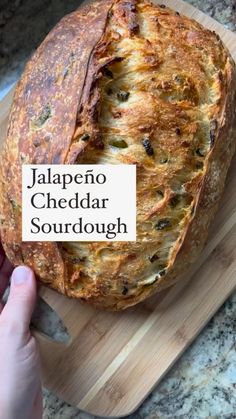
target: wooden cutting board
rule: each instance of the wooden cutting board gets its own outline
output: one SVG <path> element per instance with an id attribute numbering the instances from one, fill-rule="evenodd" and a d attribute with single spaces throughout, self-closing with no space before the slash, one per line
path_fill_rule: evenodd
<path id="1" fill-rule="evenodd" d="M 133 308 L 121 313 L 100 312 L 60 295 L 53 291 L 42 287 L 39 293 L 59 315 L 68 329 L 71 338 L 67 345 L 56 343 L 37 333 L 42 352 L 44 385 L 55 392 L 59 397 L 85 411 L 96 415 L 118 417 L 130 414 L 137 408 L 201 330 L 235 288 L 236 284 L 236 156 L 230 170 L 224 195 L 222 199 L 219 212 L 212 227 L 208 243 L 202 255 L 182 282 L 170 289 Z M 236 35 L 189 5 L 179 0 L 160 1 L 161 2 L 199 21 L 209 28 L 218 32 L 236 60 Z M 10 106 L 14 92 L 10 92 L 0 105 L 0 136 L 3 141 Z"/>

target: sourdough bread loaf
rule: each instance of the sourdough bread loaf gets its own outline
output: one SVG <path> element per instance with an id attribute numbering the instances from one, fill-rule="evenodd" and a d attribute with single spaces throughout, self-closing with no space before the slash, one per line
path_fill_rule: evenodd
<path id="1" fill-rule="evenodd" d="M 210 223 L 217 209 L 236 142 L 236 76 L 234 63 L 217 34 L 206 29 L 196 22 L 162 5 L 156 6 L 145 0 L 102 0 L 66 16 L 49 34 L 30 60 L 17 87 L 11 112 L 7 137 L 1 158 L 0 190 L 1 236 L 6 254 L 14 265 L 25 264 L 31 267 L 42 282 L 68 296 L 80 298 L 100 307 L 115 310 L 126 308 L 175 283 L 199 255 L 205 243 Z M 134 164 L 137 168 L 137 242 L 21 242 L 21 165 L 28 164 Z"/>

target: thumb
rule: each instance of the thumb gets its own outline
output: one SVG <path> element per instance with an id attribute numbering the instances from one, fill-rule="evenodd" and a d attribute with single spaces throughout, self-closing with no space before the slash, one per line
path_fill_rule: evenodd
<path id="1" fill-rule="evenodd" d="M 15 268 L 12 274 L 11 280 L 10 293 L 7 302 L 2 311 L 1 318 L 8 323 L 14 324 L 18 326 L 20 330 L 24 332 L 28 331 L 29 326 L 31 318 L 34 308 L 36 300 L 36 282 L 35 277 L 33 271 L 29 268 L 25 266 L 20 266 Z"/>

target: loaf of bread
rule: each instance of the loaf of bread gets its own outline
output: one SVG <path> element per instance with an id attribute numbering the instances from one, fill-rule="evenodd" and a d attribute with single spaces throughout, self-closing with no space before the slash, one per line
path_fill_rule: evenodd
<path id="1" fill-rule="evenodd" d="M 102 0 L 78 10 L 62 19 L 46 38 L 30 60 L 17 87 L 11 112 L 7 136 L 1 159 L 0 188 L 1 237 L 6 254 L 14 265 L 25 264 L 30 266 L 42 282 L 68 296 L 82 299 L 99 307 L 114 310 L 124 309 L 175 283 L 199 255 L 207 238 L 209 225 L 216 212 L 223 189 L 228 168 L 235 149 L 236 137 L 236 73 L 233 61 L 217 34 L 206 29 L 196 22 L 162 5 L 156 6 L 145 0 Z M 21 242 L 21 165 L 28 164 L 134 164 L 137 168 L 137 242 Z"/>

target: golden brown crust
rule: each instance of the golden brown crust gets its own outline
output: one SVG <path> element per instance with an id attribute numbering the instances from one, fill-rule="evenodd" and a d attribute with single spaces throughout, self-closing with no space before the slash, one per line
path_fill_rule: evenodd
<path id="1" fill-rule="evenodd" d="M 156 292 L 173 284 L 197 257 L 204 245 L 210 223 L 217 209 L 230 162 L 235 149 L 236 117 L 235 113 L 236 83 L 235 67 L 229 54 L 217 35 L 205 29 L 197 23 L 166 8 L 157 7 L 146 1 L 130 0 L 106 0 L 80 10 L 64 18 L 48 36 L 30 61 L 17 88 L 11 113 L 7 138 L 2 156 L 0 180 L 1 194 L 0 210 L 2 219 L 1 236 L 7 255 L 15 265 L 25 263 L 32 267 L 41 280 L 61 292 L 73 297 L 79 297 L 102 308 L 123 309 L 140 301 Z M 21 163 L 103 163 L 107 162 L 136 164 L 138 173 L 137 196 L 137 242 L 69 243 L 21 243 Z M 80 140 L 85 132 L 91 137 L 87 142 Z"/>
<path id="2" fill-rule="evenodd" d="M 30 243 L 21 241 L 21 164 L 33 163 L 42 164 L 64 164 L 75 128 L 78 105 L 81 96 L 84 91 L 84 83 L 88 68 L 91 54 L 103 33 L 111 1 L 105 1 L 103 7 L 99 8 L 97 3 L 85 7 L 80 11 L 67 16 L 55 27 L 38 49 L 26 67 L 24 74 L 17 86 L 12 107 L 7 137 L 2 155 L 1 168 L 1 204 L 2 224 L 1 233 L 3 244 L 10 260 L 15 264 L 25 263 L 33 268 L 38 276 L 46 282 L 54 284 L 57 289 L 64 293 L 65 266 L 57 243 L 52 242 Z"/>

